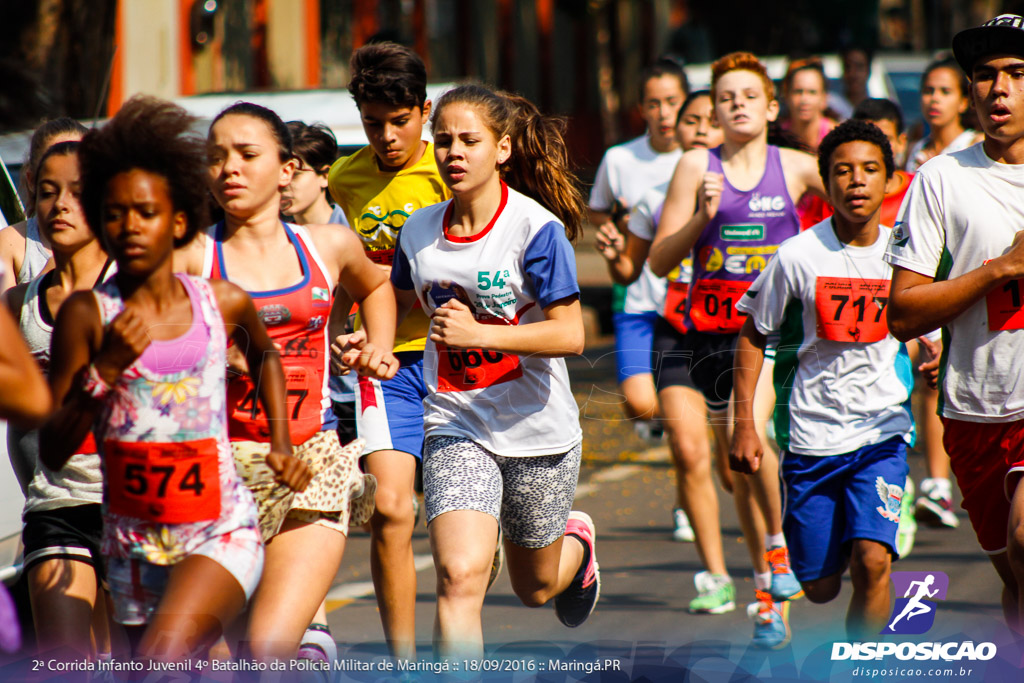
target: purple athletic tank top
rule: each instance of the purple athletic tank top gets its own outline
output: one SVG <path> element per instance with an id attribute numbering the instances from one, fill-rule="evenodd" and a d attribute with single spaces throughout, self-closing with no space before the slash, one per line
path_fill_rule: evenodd
<path id="1" fill-rule="evenodd" d="M 746 316 L 736 311 L 735 306 L 775 253 L 780 243 L 799 232 L 799 219 L 785 183 L 779 148 L 768 145 L 765 171 L 757 186 L 748 191 L 739 191 L 725 178 L 720 204 L 717 214 L 704 229 L 694 246 L 693 281 L 689 291 L 686 309 L 686 324 L 688 329 L 721 334 L 735 334 L 741 328 Z M 709 150 L 708 171 L 724 175 L 719 148 Z"/>
<path id="2" fill-rule="evenodd" d="M 205 351 L 210 337 L 206 324 L 202 318 L 198 291 L 190 279 L 179 274 L 178 278 L 186 289 L 192 306 L 192 322 L 188 330 L 184 335 L 168 340 L 152 340 L 141 355 L 139 361 L 149 370 L 155 373 L 170 374 L 182 372 L 195 366 Z"/>

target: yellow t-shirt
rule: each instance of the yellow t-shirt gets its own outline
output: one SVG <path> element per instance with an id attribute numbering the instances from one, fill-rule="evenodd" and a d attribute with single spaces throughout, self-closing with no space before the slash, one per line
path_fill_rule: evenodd
<path id="1" fill-rule="evenodd" d="M 369 145 L 350 156 L 340 158 L 331 167 L 328 177 L 330 192 L 336 203 L 343 209 L 350 225 L 362 242 L 368 257 L 376 263 L 390 266 L 393 260 L 396 240 L 408 217 L 417 209 L 447 200 L 451 195 L 437 171 L 432 145 L 429 141 L 421 158 L 413 167 L 393 172 L 380 171 L 376 156 Z M 396 331 L 394 351 L 423 351 L 430 321 L 418 306 L 406 318 Z"/>

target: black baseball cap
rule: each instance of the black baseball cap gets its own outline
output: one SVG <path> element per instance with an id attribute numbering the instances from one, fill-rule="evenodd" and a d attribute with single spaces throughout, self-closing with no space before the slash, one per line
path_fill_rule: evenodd
<path id="1" fill-rule="evenodd" d="M 1002 14 L 979 26 L 961 31 L 954 36 L 952 43 L 954 57 L 966 74 L 970 76 L 977 61 L 982 57 L 995 54 L 1010 54 L 1024 56 L 1024 17 L 1011 14 Z"/>

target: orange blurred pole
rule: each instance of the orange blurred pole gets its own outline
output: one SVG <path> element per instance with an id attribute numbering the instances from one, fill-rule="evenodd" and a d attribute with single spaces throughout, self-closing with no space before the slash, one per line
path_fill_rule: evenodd
<path id="1" fill-rule="evenodd" d="M 306 87 L 311 88 L 316 88 L 320 86 L 321 54 L 320 5 L 319 0 L 305 0 L 305 44 Z"/>

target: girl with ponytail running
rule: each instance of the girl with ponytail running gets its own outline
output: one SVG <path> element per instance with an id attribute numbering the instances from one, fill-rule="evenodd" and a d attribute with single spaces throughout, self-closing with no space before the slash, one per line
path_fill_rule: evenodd
<path id="1" fill-rule="evenodd" d="M 399 239 L 391 275 L 401 310 L 410 310 L 417 300 L 432 318 L 423 368 L 429 394 L 424 402 L 425 444 L 423 467 L 425 503 L 437 579 L 437 611 L 434 642 L 440 656 L 479 656 L 483 649 L 481 612 L 499 526 L 503 533 L 509 576 L 516 595 L 529 607 L 554 600 L 557 617 L 568 627 L 580 626 L 592 612 L 599 594 L 593 523 L 585 513 L 570 511 L 577 483 L 582 435 L 563 357 L 583 352 L 584 335 L 571 239 L 579 233 L 585 207 L 569 168 L 560 121 L 543 116 L 527 100 L 467 84 L 446 93 L 436 104 L 432 120 L 437 167 L 454 199 L 417 210 L 410 218 Z"/>

